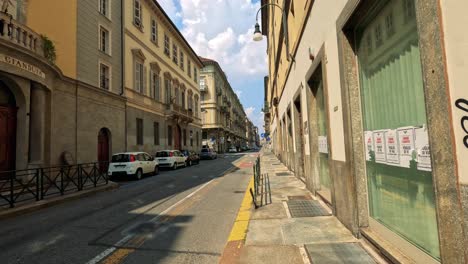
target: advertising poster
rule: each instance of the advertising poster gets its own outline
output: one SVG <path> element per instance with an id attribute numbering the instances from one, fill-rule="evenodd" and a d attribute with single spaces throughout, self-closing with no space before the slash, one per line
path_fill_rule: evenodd
<path id="1" fill-rule="evenodd" d="M 414 127 L 403 127 L 397 129 L 397 135 L 399 146 L 399 151 L 400 167 L 410 168 L 410 162 L 412 159 L 413 151 L 415 150 L 414 139 Z"/>
<path id="2" fill-rule="evenodd" d="M 373 134 L 373 138 L 375 150 L 375 159 L 377 163 L 381 163 L 386 164 L 386 157 L 385 138 L 384 139 L 386 130 L 382 130 L 380 131 L 374 131 Z"/>
<path id="3" fill-rule="evenodd" d="M 400 165 L 399 156 L 399 150 L 397 137 L 396 132 L 396 130 L 387 130 L 384 135 L 385 141 L 386 163 L 389 165 L 393 165 L 398 166 Z"/>
<path id="4" fill-rule="evenodd" d="M 328 154 L 328 146 L 327 137 L 325 136 L 319 136 L 318 139 L 318 145 L 319 153 L 323 153 Z"/>
<path id="5" fill-rule="evenodd" d="M 430 150 L 427 128 L 424 126 L 421 128 L 415 128 L 415 146 L 417 153 L 417 169 L 423 171 L 432 171 L 431 163 Z"/>
<path id="6" fill-rule="evenodd" d="M 367 161 L 371 161 L 371 154 L 370 156 L 371 151 L 374 151 L 374 145 L 373 136 L 373 132 L 371 131 L 365 131 L 364 134 L 364 139 L 366 155 L 366 159 Z"/>

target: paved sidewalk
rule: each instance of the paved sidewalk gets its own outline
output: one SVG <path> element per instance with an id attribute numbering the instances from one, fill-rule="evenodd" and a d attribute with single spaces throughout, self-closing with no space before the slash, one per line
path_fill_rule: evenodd
<path id="1" fill-rule="evenodd" d="M 386 263 L 364 242 L 355 238 L 341 223 L 337 218 L 331 215 L 331 210 L 324 203 L 313 196 L 311 192 L 307 190 L 303 182 L 296 178 L 271 152 L 265 151 L 261 156 L 262 181 L 260 186 L 262 197 L 257 199 L 257 203 L 263 203 L 261 207 L 252 211 L 244 244 L 240 251 L 238 263 L 287 263 L 291 264 L 300 263 L 328 264 L 333 263 Z"/>

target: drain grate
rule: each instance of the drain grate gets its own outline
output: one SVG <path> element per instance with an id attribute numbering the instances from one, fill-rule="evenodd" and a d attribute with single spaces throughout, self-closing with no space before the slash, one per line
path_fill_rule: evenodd
<path id="1" fill-rule="evenodd" d="M 330 213 L 324 209 L 320 203 L 320 202 L 312 200 L 288 200 L 287 203 L 292 218 L 303 217 L 329 216 L 331 214 Z"/>
<path id="2" fill-rule="evenodd" d="M 275 176 L 292 176 L 292 174 L 288 172 L 280 172 L 275 174 L 277 175 Z"/>
<path id="3" fill-rule="evenodd" d="M 341 263 L 352 264 L 376 264 L 372 257 L 357 243 L 326 243 L 322 244 L 313 244 L 305 245 L 305 249 L 306 249 L 310 257 L 312 263 L 317 264 L 337 264 Z"/>
<path id="4" fill-rule="evenodd" d="M 288 196 L 288 200 L 313 200 L 311 196 L 309 195 L 301 195 L 297 196 Z"/>

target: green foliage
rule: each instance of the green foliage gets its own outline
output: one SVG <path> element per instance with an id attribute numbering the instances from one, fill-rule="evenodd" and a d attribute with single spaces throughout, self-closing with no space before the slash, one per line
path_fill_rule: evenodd
<path id="1" fill-rule="evenodd" d="M 41 35 L 43 43 L 43 49 L 45 58 L 50 62 L 54 64 L 55 64 L 56 58 L 56 49 L 54 44 L 47 36 L 43 35 Z"/>

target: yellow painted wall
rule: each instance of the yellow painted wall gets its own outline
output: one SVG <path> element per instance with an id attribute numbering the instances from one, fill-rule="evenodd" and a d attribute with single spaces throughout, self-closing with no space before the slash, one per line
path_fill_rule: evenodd
<path id="1" fill-rule="evenodd" d="M 55 43 L 57 58 L 56 63 L 66 76 L 76 79 L 77 73 L 77 0 L 42 0 L 38 1 L 28 1 L 27 12 L 27 25 L 38 33 L 45 35 Z"/>

